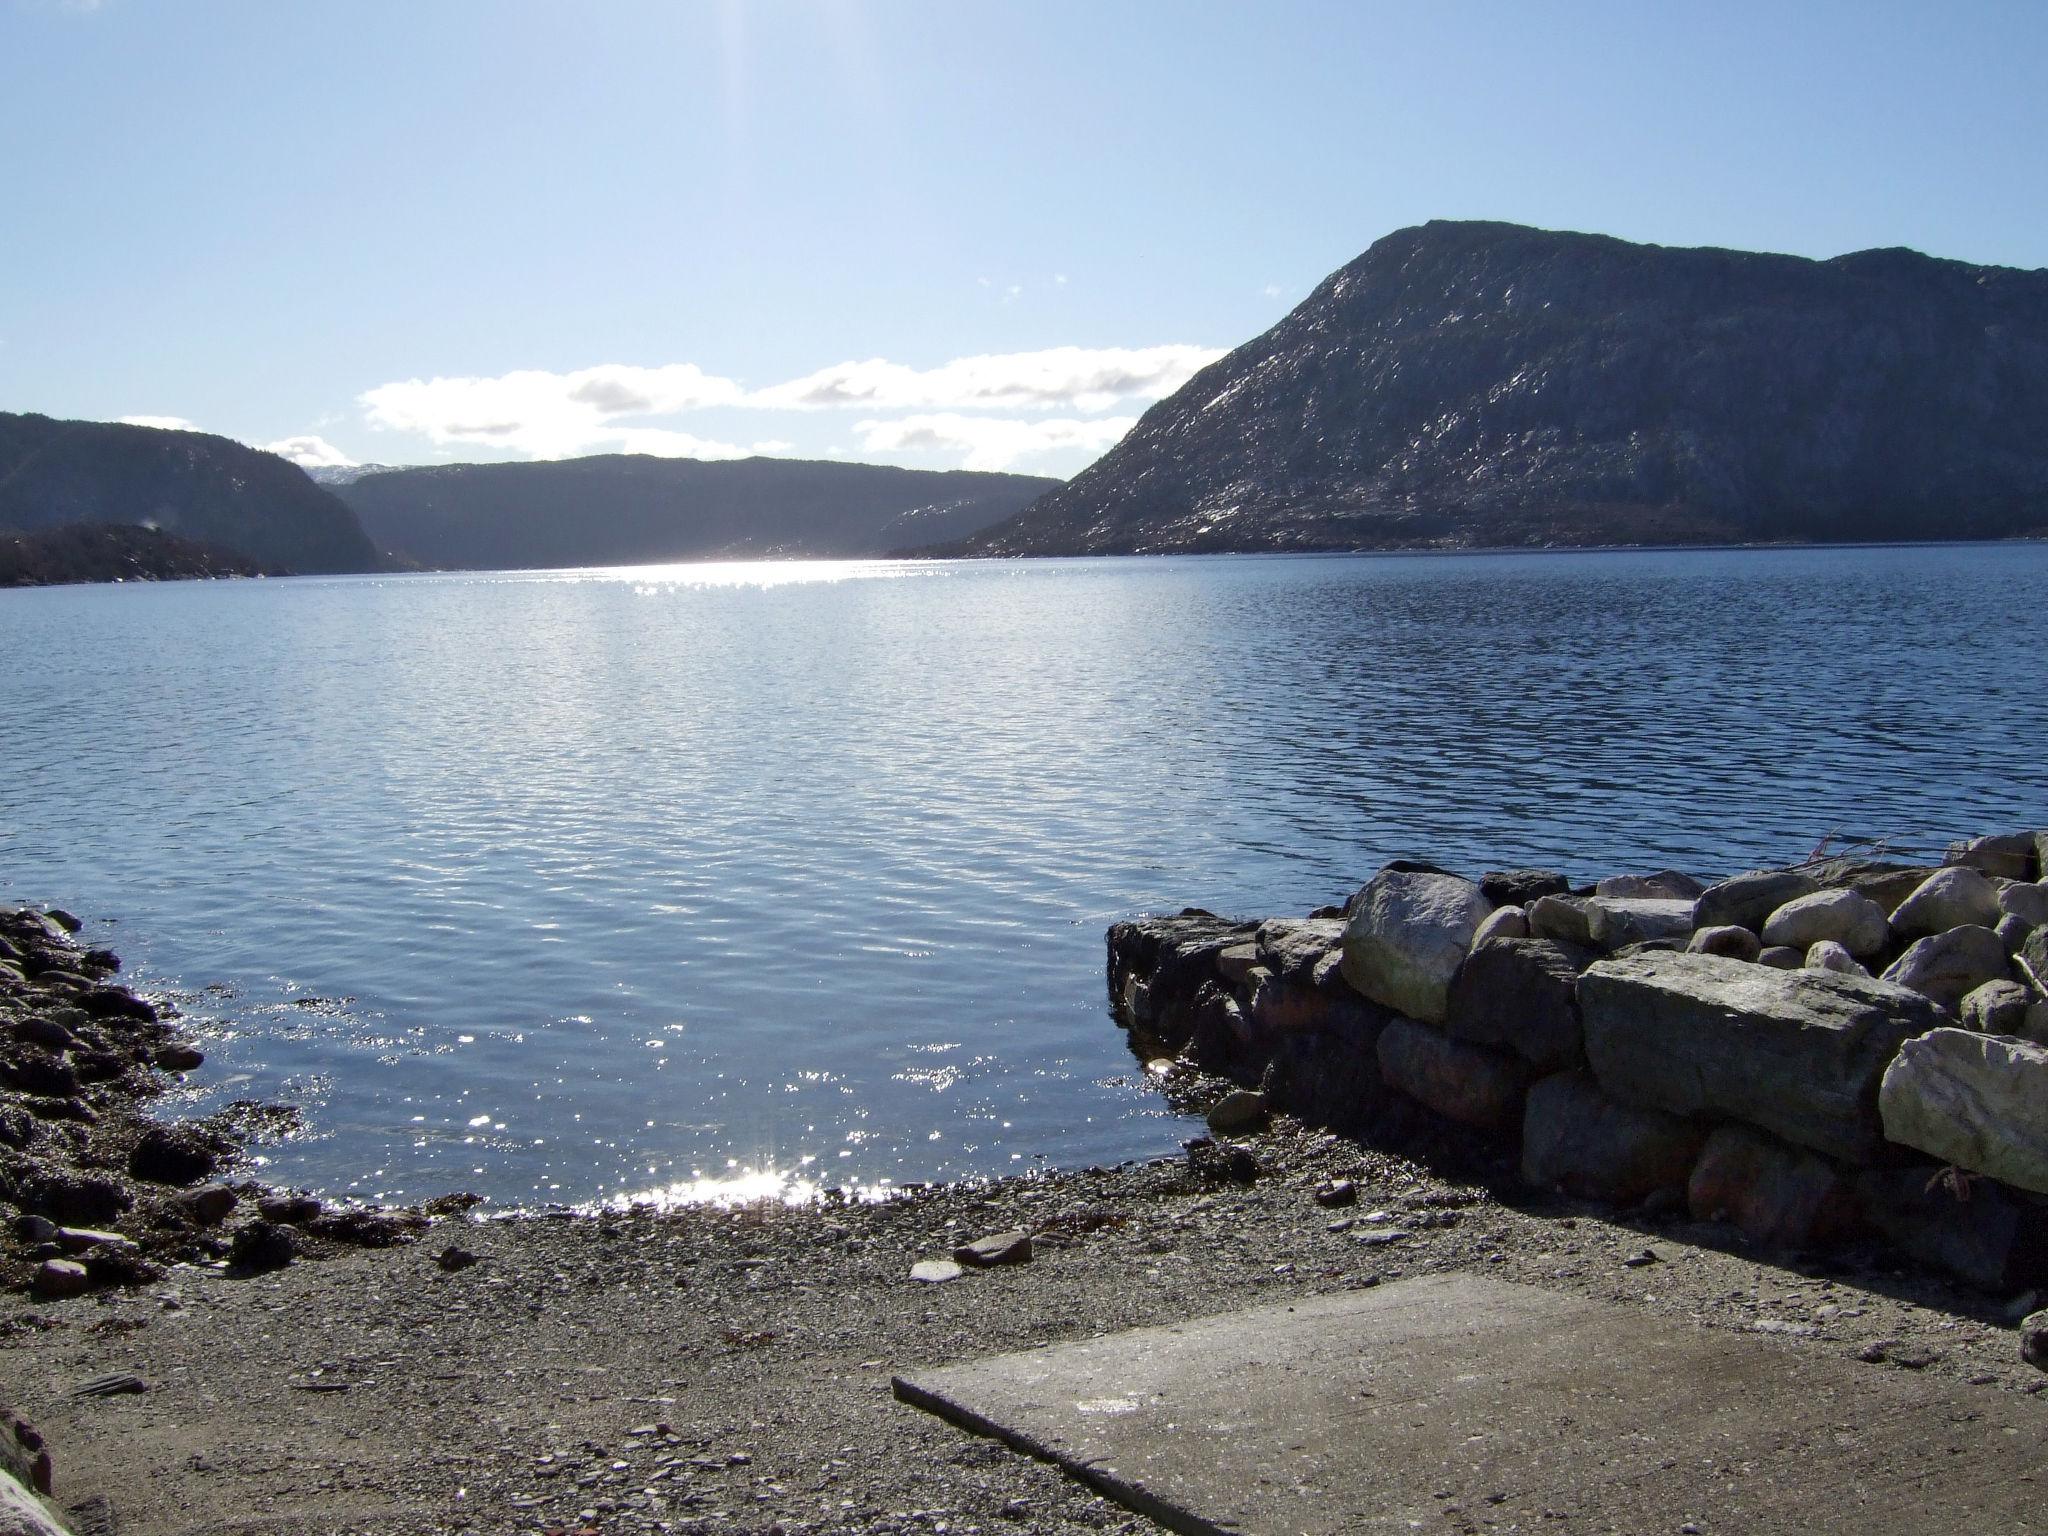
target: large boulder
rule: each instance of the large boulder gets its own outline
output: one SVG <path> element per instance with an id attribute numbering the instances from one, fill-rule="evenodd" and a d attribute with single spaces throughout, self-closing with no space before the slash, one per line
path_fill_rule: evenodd
<path id="1" fill-rule="evenodd" d="M 1260 963 L 1283 980 L 1310 984 L 1317 963 L 1341 947 L 1345 924 L 1342 919 L 1297 919 L 1273 918 L 1260 923 L 1256 929 L 1255 940 Z"/>
<path id="2" fill-rule="evenodd" d="M 1591 945 L 1592 939 L 1588 899 L 1561 894 L 1550 894 L 1537 899 L 1526 909 L 1530 937 L 1583 946 Z"/>
<path id="3" fill-rule="evenodd" d="M 1596 883 L 1594 894 L 1599 897 L 1696 900 L 1706 889 L 1703 883 L 1693 877 L 1677 871 L 1665 870 L 1650 874 L 1625 874 L 1606 877 Z"/>
<path id="4" fill-rule="evenodd" d="M 1507 1052 L 1451 1039 L 1433 1028 L 1399 1017 L 1388 1024 L 1378 1037 L 1377 1054 L 1384 1082 L 1450 1120 L 1484 1131 L 1504 1132 L 1514 1129 L 1521 1113 L 1527 1071 Z"/>
<path id="5" fill-rule="evenodd" d="M 1720 924 L 1696 929 L 1690 937 L 1686 947 L 1689 952 L 1716 955 L 1746 961 L 1756 961 L 1761 954 L 1762 945 L 1757 935 L 1748 928 L 1731 924 Z"/>
<path id="6" fill-rule="evenodd" d="M 2027 988 L 2013 981 L 2000 979 L 1987 982 L 1964 996 L 1960 1002 L 1959 1013 L 1963 1027 L 1981 1033 L 2019 1036 L 2025 1034 L 2029 1011 L 2035 1000 Z"/>
<path id="7" fill-rule="evenodd" d="M 1787 902 L 1820 889 L 1812 877 L 1796 870 L 1749 871 L 1711 885 L 1695 901 L 1694 921 L 1696 928 L 1735 926 L 1758 931 L 1770 914 Z"/>
<path id="8" fill-rule="evenodd" d="M 1571 884 L 1564 875 L 1550 871 L 1524 869 L 1520 870 L 1488 872 L 1482 875 L 1479 884 L 1483 895 L 1497 906 L 1514 905 L 1526 907 L 1543 896 L 1567 894 Z"/>
<path id="9" fill-rule="evenodd" d="M 1834 941 L 1859 960 L 1882 951 L 1891 937 L 1885 911 L 1871 899 L 1851 890 L 1825 890 L 1792 899 L 1767 917 L 1762 933 L 1763 943 L 1807 949 L 1822 941 Z"/>
<path id="10" fill-rule="evenodd" d="M 1880 1154 L 1883 1139 L 1877 1111 L 1877 1087 L 1887 1064 L 1904 1041 L 1941 1024 L 1941 1016 L 1927 998 L 1881 981 L 1820 971 L 1783 971 L 1709 955 L 1654 951 L 1597 962 L 1579 980 L 1579 997 L 1587 1057 L 1603 1088 L 1616 1098 L 1682 1115 L 1706 1115 L 1750 1121 L 1793 1142 L 1854 1163 L 1869 1163 Z"/>
<path id="11" fill-rule="evenodd" d="M 1664 897 L 1594 897 L 1584 900 L 1592 944 L 1608 952 L 1630 944 L 1687 940 L 1693 930 L 1694 900 Z"/>
<path id="12" fill-rule="evenodd" d="M 1891 927 L 1901 938 L 1916 938 L 1934 935 L 1965 924 L 1994 928 L 2000 916 L 1997 887 L 1979 871 L 1962 865 L 1938 870 L 1916 886 L 1891 914 Z"/>
<path id="13" fill-rule="evenodd" d="M 1827 1160 L 1784 1143 L 1750 1126 L 1728 1125 L 1718 1129 L 1708 1138 L 1687 1184 L 1688 1207 L 1695 1220 L 1727 1220 L 1755 1241 L 1783 1248 L 1826 1247 L 1854 1234 L 1859 1224 L 1855 1191 Z"/>
<path id="14" fill-rule="evenodd" d="M 1527 1095 L 1523 1127 L 1522 1175 L 1537 1188 L 1558 1190 L 1577 1198 L 1632 1206 L 1660 1190 L 1683 1188 L 1708 1132 L 1700 1123 L 1659 1111 L 1619 1103 L 1603 1093 L 1589 1074 L 1565 1071 L 1542 1079 Z"/>
<path id="15" fill-rule="evenodd" d="M 1962 843 L 1951 845 L 1944 860 L 1945 865 L 1969 867 L 1992 877 L 2016 881 L 2030 881 L 2037 878 L 2040 867 L 2036 857 L 2036 832 L 2026 832 L 1981 836 Z"/>
<path id="16" fill-rule="evenodd" d="M 2017 918 L 2030 929 L 2048 925 L 2048 883 L 2011 883 L 1999 889 L 1997 898 L 2001 912 Z"/>
<path id="17" fill-rule="evenodd" d="M 1820 888 L 1854 889 L 1877 902 L 1889 915 L 1938 868 L 1905 864 L 1857 855 L 1841 855 L 1806 863 L 1800 867 Z"/>
<path id="18" fill-rule="evenodd" d="M 1176 915 L 1144 918 L 1116 923 L 1107 931 L 1108 983 L 1112 1013 L 1121 1027 L 1146 1029 L 1159 1034 L 1185 1033 L 1178 1019 L 1217 974 L 1217 961 L 1223 950 L 1253 940 L 1257 925 L 1228 920 L 1191 907 Z"/>
<path id="19" fill-rule="evenodd" d="M 1931 1165 L 1866 1170 L 1855 1180 L 1864 1218 L 1901 1251 L 1985 1289 L 2008 1292 L 2048 1282 L 2048 1203 L 2022 1195 L 1994 1181 L 1960 1179 Z"/>
<path id="20" fill-rule="evenodd" d="M 1880 1103 L 1885 1137 L 1945 1161 L 2036 1193 L 2048 1193 L 2048 1046 L 1955 1028 L 1938 1028 L 1906 1042 L 1884 1075 Z"/>
<path id="21" fill-rule="evenodd" d="M 2011 971 L 2004 943 L 1992 928 L 1966 924 L 1916 941 L 1882 974 L 1885 980 L 1923 994 L 1954 1015 L 1964 997 L 1987 982 L 2009 978 Z"/>
<path id="22" fill-rule="evenodd" d="M 1578 976 L 1594 959 L 1592 951 L 1551 941 L 1531 939 L 1500 939 L 1478 943 L 1462 962 L 1448 990 L 1445 1031 L 1456 1039 L 1510 1048 L 1541 1071 L 1556 1071 L 1583 1059 L 1576 990 Z"/>
<path id="23" fill-rule="evenodd" d="M 1342 969 L 1345 979 L 1363 996 L 1410 1018 L 1438 1024 L 1444 1019 L 1449 983 L 1492 907 L 1474 883 L 1456 876 L 1431 871 L 1391 868 L 1380 872 L 1354 897 L 1343 938 Z"/>

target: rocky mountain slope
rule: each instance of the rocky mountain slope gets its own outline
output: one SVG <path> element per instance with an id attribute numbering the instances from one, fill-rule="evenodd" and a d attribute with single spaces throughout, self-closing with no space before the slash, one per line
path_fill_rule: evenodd
<path id="1" fill-rule="evenodd" d="M 1496 223 L 1435 222 L 1389 235 L 1331 277 L 1273 329 L 1228 354 L 1158 405 L 1103 459 L 1011 520 L 960 544 L 957 553 L 1015 554 L 1574 545 L 1605 543 L 1980 538 L 2048 531 L 2048 272 L 1979 267 L 1893 249 L 1820 260 L 1712 249 L 1671 249 Z"/>
<path id="2" fill-rule="evenodd" d="M 381 546 L 409 560 L 439 568 L 540 568 L 709 558 L 871 556 L 959 539 L 1011 515 L 1058 484 L 1042 477 L 960 471 L 939 473 L 869 465 L 758 458 L 736 461 L 704 461 L 625 455 L 603 455 L 562 461 L 414 468 L 370 474 L 333 487 Z"/>
<path id="3" fill-rule="evenodd" d="M 163 531 L 129 524 L 76 523 L 25 534 L 0 533 L 0 587 L 35 586 L 90 582 L 174 580 L 269 574 L 249 559 Z"/>
<path id="4" fill-rule="evenodd" d="M 77 524 L 149 525 L 240 558 L 266 570 L 317 573 L 377 570 L 381 565 L 376 550 L 349 509 L 284 459 L 211 434 L 96 422 L 54 420 L 40 415 L 0 413 L 0 528 L 32 533 Z"/>

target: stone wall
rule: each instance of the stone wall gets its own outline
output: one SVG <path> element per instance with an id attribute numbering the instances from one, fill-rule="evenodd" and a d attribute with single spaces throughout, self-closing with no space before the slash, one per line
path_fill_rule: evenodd
<path id="1" fill-rule="evenodd" d="M 1386 867 L 1345 904 L 1304 918 L 1238 922 L 1197 910 L 1115 924 L 1108 937 L 1111 1009 L 1142 1059 L 1177 1059 L 1264 1089 L 1277 1108 L 1384 1144 L 1446 1130 L 1512 1152 L 1528 1185 L 1582 1199 L 1730 1222 L 1758 1242 L 1806 1250 L 1873 1238 L 1989 1289 L 2048 1282 L 2048 835 L 2029 831 L 1956 844 L 1939 866 L 1840 856 L 1704 884 L 1678 872 L 1615 876 L 1583 889 L 1547 871 L 1501 871 L 1475 881 L 1409 861 Z"/>

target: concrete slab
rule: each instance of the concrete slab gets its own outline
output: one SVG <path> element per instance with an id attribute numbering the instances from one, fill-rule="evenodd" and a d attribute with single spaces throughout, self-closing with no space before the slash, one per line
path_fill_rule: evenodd
<path id="1" fill-rule="evenodd" d="M 897 1397 L 1061 1467 L 1177 1532 L 1269 1536 L 1339 1532 L 1699 1532 L 1706 1536 L 1852 1531 L 1864 1536 L 1924 1536 L 1933 1531 L 2048 1533 L 2048 1402 L 1962 1386 L 1776 1339 L 1663 1322 L 1640 1310 L 1463 1274 L 1431 1277 L 959 1364 L 895 1378 Z"/>

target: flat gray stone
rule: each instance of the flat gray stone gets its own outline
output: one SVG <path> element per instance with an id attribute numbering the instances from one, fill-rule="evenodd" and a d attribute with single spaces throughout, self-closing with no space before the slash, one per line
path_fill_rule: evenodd
<path id="1" fill-rule="evenodd" d="M 1739 1119 L 1761 1126 L 1796 1144 L 1860 1165 L 1874 1161 L 1882 1147 L 1876 1095 L 1884 1070 L 1903 1041 L 1938 1026 L 1943 1018 L 1927 998 L 1885 982 L 1822 971 L 1781 971 L 1720 957 L 1682 953 L 1649 953 L 1597 962 L 1579 980 L 1586 1055 L 1603 1089 L 1615 1098 L 1681 1115 Z"/>
<path id="2" fill-rule="evenodd" d="M 1875 1369 L 1810 1346 L 1665 1321 L 1639 1310 L 1465 1274 L 1432 1276 L 897 1376 L 897 1397 L 1047 1461 L 1174 1531 L 1255 1536 L 1465 1529 L 1678 1531 L 1689 1521 L 1708 1531 L 1854 1530 L 1865 1536 L 1924 1536 L 1928 1530 L 2029 1530 L 2041 1524 L 2038 1451 L 2048 1433 L 2048 1402 L 1949 1386 L 1917 1373 Z"/>

